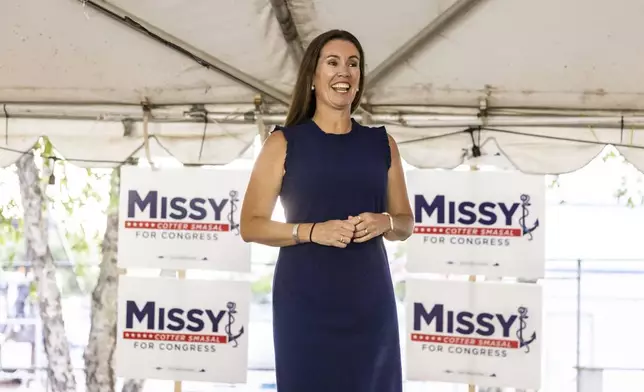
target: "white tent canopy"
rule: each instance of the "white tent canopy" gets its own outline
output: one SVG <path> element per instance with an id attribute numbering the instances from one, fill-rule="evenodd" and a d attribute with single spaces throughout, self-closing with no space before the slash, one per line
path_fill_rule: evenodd
<path id="1" fill-rule="evenodd" d="M 0 126 L 0 147 L 25 152 L 40 135 L 47 135 L 67 158 L 91 159 L 82 166 L 111 166 L 141 149 L 146 133 L 166 152 L 189 164 L 220 164 L 230 162 L 250 147 L 257 133 L 283 121 L 302 49 L 318 34 L 333 27 L 349 30 L 361 40 L 366 50 L 367 82 L 363 104 L 356 117 L 367 124 L 385 125 L 400 144 L 404 159 L 414 166 L 452 168 L 471 157 L 473 143 L 481 147 L 482 156 L 503 155 L 520 170 L 536 173 L 559 173 L 577 170 L 597 155 L 607 143 L 618 145 L 621 153 L 640 170 L 644 171 L 644 58 L 640 39 L 644 36 L 644 3 L 640 0 L 597 1 L 575 0 L 410 0 L 388 1 L 356 0 L 192 0 L 188 2 L 165 0 L 5 0 L 0 15 Z M 14 162 L 20 153 L 0 150 L 0 167 Z"/>

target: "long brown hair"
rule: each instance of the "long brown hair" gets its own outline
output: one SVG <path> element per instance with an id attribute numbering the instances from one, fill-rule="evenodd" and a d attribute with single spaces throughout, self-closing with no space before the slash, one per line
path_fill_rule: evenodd
<path id="1" fill-rule="evenodd" d="M 338 39 L 350 42 L 357 48 L 360 56 L 359 63 L 360 73 L 359 88 L 353 101 L 351 107 L 351 112 L 355 111 L 361 100 L 363 90 L 365 61 L 363 48 L 357 38 L 352 34 L 346 31 L 334 29 L 321 34 L 314 39 L 307 48 L 300 66 L 296 83 L 293 91 L 292 100 L 286 119 L 285 126 L 289 126 L 299 124 L 313 117 L 316 109 L 316 101 L 314 93 L 311 89 L 321 51 L 326 44 L 330 41 Z"/>

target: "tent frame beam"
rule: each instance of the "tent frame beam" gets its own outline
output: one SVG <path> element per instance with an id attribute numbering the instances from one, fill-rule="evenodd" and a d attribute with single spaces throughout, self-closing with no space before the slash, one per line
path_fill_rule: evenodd
<path id="1" fill-rule="evenodd" d="M 644 112 L 623 114 L 615 112 L 594 112 L 572 111 L 565 113 L 560 112 L 548 114 L 543 112 L 533 114 L 516 112 L 509 114 L 503 109 L 490 109 L 487 117 L 483 118 L 474 113 L 436 107 L 433 113 L 400 112 L 396 113 L 379 112 L 369 115 L 372 123 L 406 127 L 412 132 L 425 128 L 530 127 L 572 128 L 623 129 L 627 131 L 644 129 Z M 9 119 L 34 119 L 104 121 L 141 121 L 144 115 L 140 105 L 78 105 L 52 104 L 48 105 L 26 104 L 4 104 L 0 113 L 0 118 L 4 117 L 5 109 Z M 255 124 L 260 118 L 265 125 L 283 124 L 286 114 L 283 106 L 276 108 L 268 106 L 267 113 L 256 113 L 254 106 L 250 105 L 234 107 L 227 105 L 204 105 L 203 109 L 211 122 L 223 124 Z M 204 117 L 190 117 L 193 106 L 187 105 L 160 106 L 150 108 L 154 122 L 202 122 Z M 363 115 L 355 114 L 355 119 L 361 122 Z"/>
<path id="2" fill-rule="evenodd" d="M 293 18 L 286 0 L 270 0 L 270 3 L 276 18 L 280 26 L 284 38 L 288 47 L 296 68 L 298 68 L 304 54 L 304 50 L 301 38 L 298 32 L 297 27 Z"/>
<path id="3" fill-rule="evenodd" d="M 399 48 L 375 68 L 366 78 L 367 84 L 366 92 L 372 89 L 388 74 L 396 67 L 411 57 L 420 47 L 438 36 L 443 31 L 457 20 L 458 17 L 463 15 L 481 0 L 457 0 L 454 4 L 438 16 L 424 28 Z"/>
<path id="4" fill-rule="evenodd" d="M 294 63 L 295 68 L 299 70 L 300 64 L 304 56 L 305 50 L 304 45 L 289 7 L 287 0 L 269 0 L 276 18 L 280 26 L 281 30 Z M 369 117 L 369 111 L 363 103 L 358 105 L 357 112 Z"/>
<path id="5" fill-rule="evenodd" d="M 246 86 L 267 97 L 274 99 L 279 102 L 286 105 L 290 104 L 290 96 L 282 91 L 274 88 L 209 54 L 197 48 L 136 16 L 104 0 L 79 0 L 80 2 L 121 23 L 137 31 L 150 37 L 176 51 L 192 59 L 202 66 L 216 71 Z"/>
<path id="6" fill-rule="evenodd" d="M 79 114 L 100 119 L 104 119 L 116 116 L 122 118 L 142 115 L 142 104 L 112 103 L 69 102 L 45 102 L 7 101 L 0 103 L 0 118 L 4 118 L 4 108 L 10 117 L 17 115 L 27 117 L 31 114 L 36 118 L 46 115 L 60 115 L 65 117 L 71 114 Z M 501 116 L 517 118 L 552 117 L 581 118 L 593 117 L 598 118 L 616 118 L 622 116 L 626 119 L 634 117 L 644 117 L 644 110 L 606 110 L 573 108 L 567 109 L 562 108 L 510 107 L 490 107 L 485 110 L 489 116 Z M 373 115 L 403 116 L 413 116 L 417 118 L 439 116 L 479 116 L 480 108 L 474 106 L 466 107 L 431 105 L 414 106 L 398 105 L 373 105 Z M 159 113 L 179 113 L 188 117 L 195 107 L 200 107 L 208 113 L 223 114 L 239 117 L 245 113 L 256 110 L 256 105 L 252 103 L 243 103 L 232 102 L 228 103 L 174 104 L 156 104 L 149 106 L 152 111 Z M 265 114 L 286 114 L 287 107 L 280 105 L 273 105 L 267 102 Z"/>

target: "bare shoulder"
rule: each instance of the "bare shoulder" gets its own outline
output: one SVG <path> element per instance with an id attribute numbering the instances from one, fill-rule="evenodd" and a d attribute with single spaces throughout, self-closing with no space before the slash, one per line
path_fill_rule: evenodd
<path id="1" fill-rule="evenodd" d="M 242 220 L 246 220 L 253 217 L 263 217 L 270 218 L 280 188 L 283 175 L 283 168 L 286 152 L 286 139 L 284 135 L 281 131 L 274 131 L 267 137 L 255 162 L 245 194 L 242 210 Z"/>
<path id="2" fill-rule="evenodd" d="M 390 146 L 393 150 L 395 147 L 396 151 L 398 148 L 397 144 L 395 140 L 392 135 L 385 131 L 388 139 L 388 141 Z"/>
<path id="3" fill-rule="evenodd" d="M 286 149 L 286 145 L 287 141 L 283 131 L 279 129 L 270 133 L 266 139 L 263 145 L 263 149 L 273 150 Z"/>
<path id="4" fill-rule="evenodd" d="M 256 167 L 264 167 L 268 164 L 278 164 L 283 163 L 286 155 L 287 147 L 287 141 L 284 134 L 281 130 L 274 130 L 266 139 L 256 160 Z"/>
<path id="5" fill-rule="evenodd" d="M 396 215 L 401 215 L 412 216 L 411 208 L 407 191 L 407 188 L 404 171 L 400 155 L 397 144 L 394 138 L 387 132 L 386 134 L 389 145 L 391 164 L 388 174 L 389 180 L 389 197 L 388 208 L 391 214 Z"/>
<path id="6" fill-rule="evenodd" d="M 393 136 L 387 131 L 385 127 L 383 127 L 383 130 L 386 134 L 390 150 L 391 158 L 394 164 L 396 164 L 396 162 L 400 160 L 400 155 L 397 143 Z"/>

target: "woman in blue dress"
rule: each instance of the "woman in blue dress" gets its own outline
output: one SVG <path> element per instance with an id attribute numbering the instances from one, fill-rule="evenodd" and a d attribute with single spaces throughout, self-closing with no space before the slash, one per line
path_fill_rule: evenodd
<path id="1" fill-rule="evenodd" d="M 364 52 L 358 40 L 347 31 L 333 30 L 322 34 L 312 41 L 303 58 L 285 125 L 277 128 L 267 139 L 255 164 L 244 199 L 241 216 L 241 235 L 244 240 L 280 248 L 273 284 L 274 337 L 277 387 L 278 392 L 402 392 L 401 355 L 395 297 L 383 237 L 391 241 L 406 240 L 413 231 L 413 219 L 397 145 L 383 127 L 366 127 L 350 117 L 359 104 L 364 84 Z M 286 223 L 273 221 L 271 217 L 278 196 L 285 210 Z"/>

